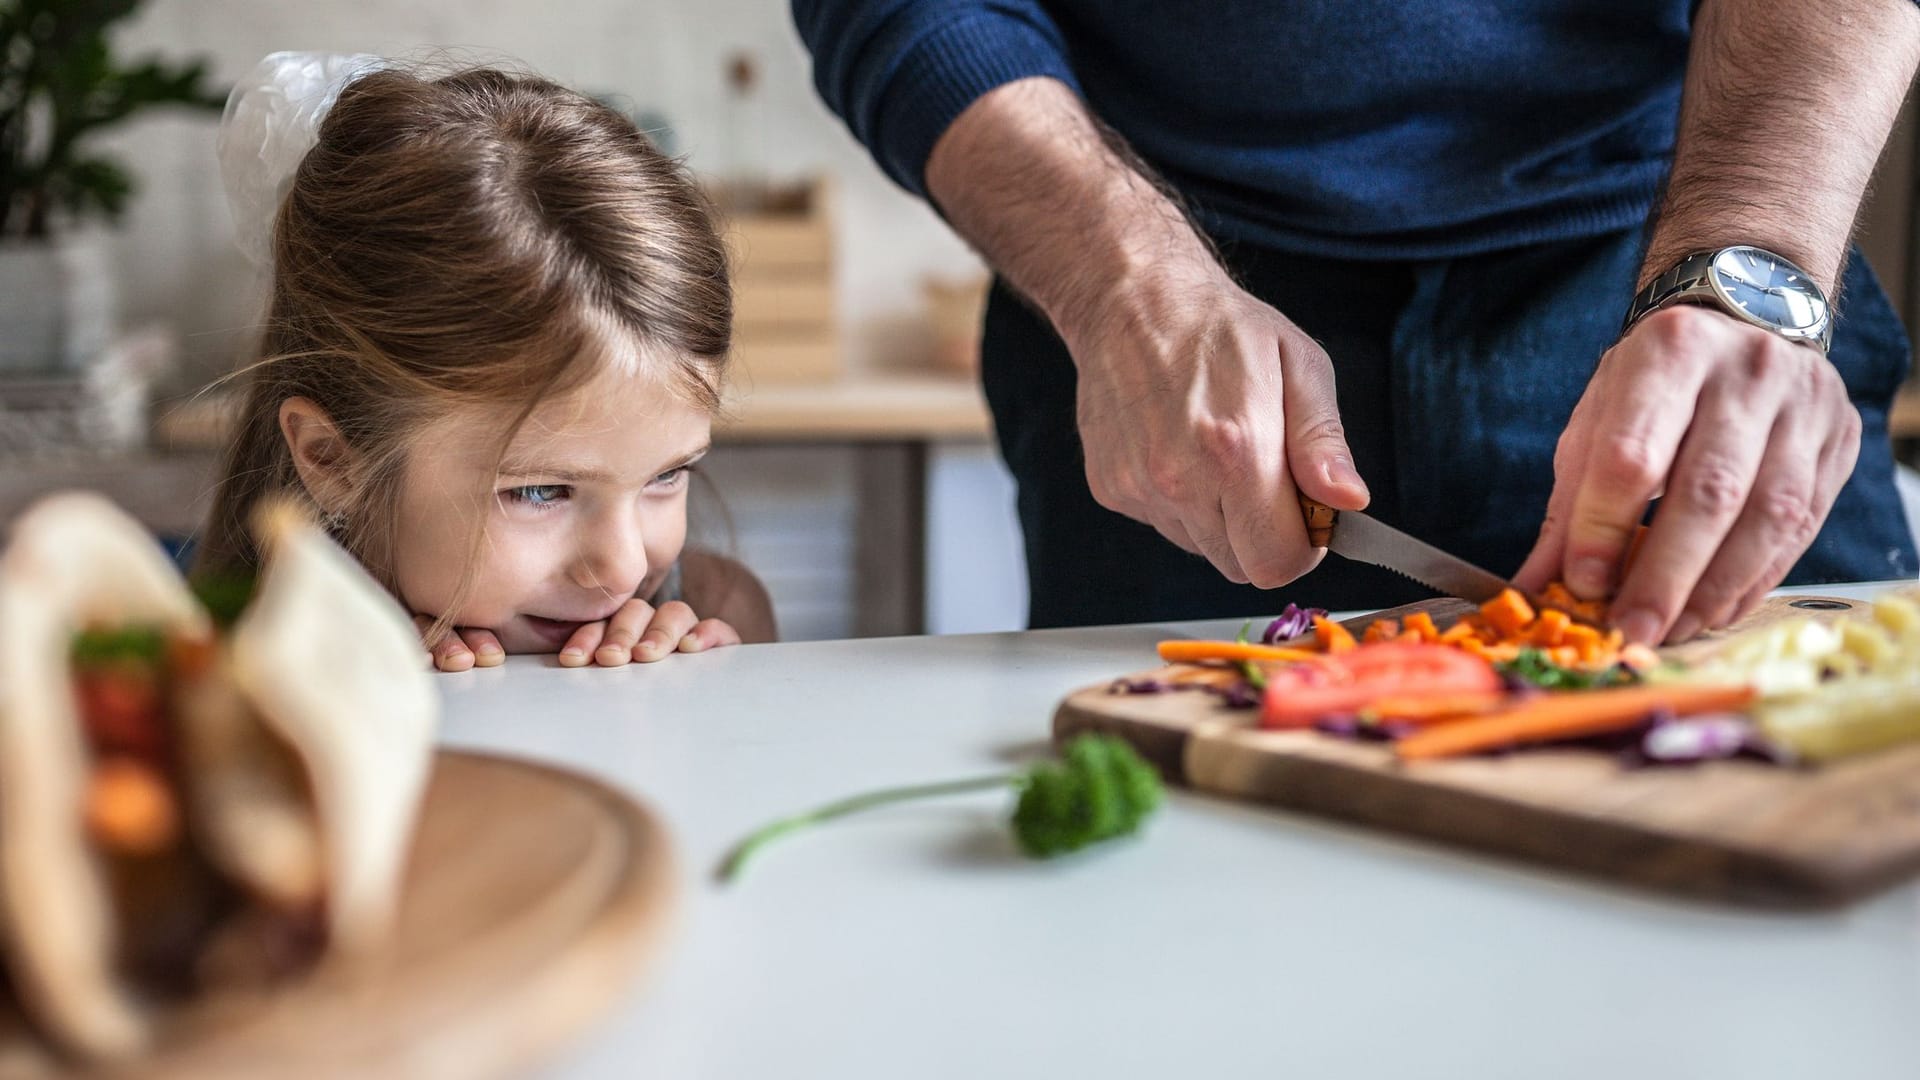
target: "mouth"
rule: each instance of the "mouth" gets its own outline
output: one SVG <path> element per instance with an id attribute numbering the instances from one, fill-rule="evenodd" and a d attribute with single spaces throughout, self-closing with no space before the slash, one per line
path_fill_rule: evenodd
<path id="1" fill-rule="evenodd" d="M 569 639 L 581 623 L 553 620 L 523 614 L 522 621 L 535 636 L 557 650 Z"/>
<path id="2" fill-rule="evenodd" d="M 519 619 L 539 638 L 550 643 L 557 649 L 567 641 L 579 627 L 588 623 L 603 621 L 612 617 L 612 612 L 581 618 L 554 619 L 530 614 L 522 614 Z"/>

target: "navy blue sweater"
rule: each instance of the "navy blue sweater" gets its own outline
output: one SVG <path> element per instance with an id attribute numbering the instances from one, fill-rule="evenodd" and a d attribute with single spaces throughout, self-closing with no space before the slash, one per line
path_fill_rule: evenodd
<path id="1" fill-rule="evenodd" d="M 1187 197 L 1212 233 L 1303 253 L 1366 259 L 1445 257 L 1604 233 L 1641 224 L 1650 210 L 1672 149 L 1694 0 L 865 0 L 792 0 L 795 22 L 814 59 L 818 91 L 897 183 L 924 195 L 924 162 L 938 137 L 967 104 L 999 84 L 1037 74 L 1065 81 Z"/>

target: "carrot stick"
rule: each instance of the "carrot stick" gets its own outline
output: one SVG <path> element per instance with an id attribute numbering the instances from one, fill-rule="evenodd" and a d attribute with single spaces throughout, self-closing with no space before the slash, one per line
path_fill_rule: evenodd
<path id="1" fill-rule="evenodd" d="M 1403 738 L 1394 745 L 1401 760 L 1424 760 L 1451 757 L 1519 744 L 1572 739 L 1630 729 L 1654 711 L 1664 709 L 1680 715 L 1736 709 L 1751 701 L 1756 694 L 1750 686 L 1645 685 L 1598 690 L 1551 693 L 1489 715 L 1433 726 Z"/>
<path id="2" fill-rule="evenodd" d="M 1158 652 L 1161 659 L 1170 663 L 1216 661 L 1263 661 L 1296 662 L 1320 659 L 1323 654 L 1312 650 L 1242 642 L 1177 639 L 1159 642 Z"/>

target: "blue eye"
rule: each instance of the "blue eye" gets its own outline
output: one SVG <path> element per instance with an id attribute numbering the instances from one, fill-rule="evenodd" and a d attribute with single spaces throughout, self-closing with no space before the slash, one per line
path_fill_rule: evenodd
<path id="1" fill-rule="evenodd" d="M 692 470 L 692 465 L 683 465 L 657 475 L 650 484 L 656 487 L 671 487 L 676 486 L 684 480 Z"/>
<path id="2" fill-rule="evenodd" d="M 510 501 L 530 506 L 539 509 L 545 509 L 559 504 L 572 493 L 569 485 L 528 485 L 505 490 L 502 494 Z"/>

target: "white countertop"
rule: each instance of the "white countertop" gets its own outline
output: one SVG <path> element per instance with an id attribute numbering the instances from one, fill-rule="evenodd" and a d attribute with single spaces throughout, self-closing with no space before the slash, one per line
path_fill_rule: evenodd
<path id="1" fill-rule="evenodd" d="M 1241 1077 L 1792 1078 L 1920 1078 L 1920 886 L 1909 885 L 1838 913 L 1763 915 L 1681 902 L 1295 814 L 1175 793 L 1142 836 L 1049 864 L 1019 858 L 1003 824 L 1010 796 L 995 792 L 858 815 L 769 846 L 731 890 L 713 885 L 710 871 L 734 840 L 766 820 L 870 788 L 1005 770 L 1045 750 L 1053 705 L 1070 690 L 1153 664 L 1152 643 L 1173 633 L 1232 634 L 1234 622 L 744 647 L 617 670 L 559 670 L 548 658 L 516 657 L 503 668 L 444 676 L 449 744 L 523 752 L 610 778 L 663 811 L 679 843 L 685 889 L 679 933 L 664 961 L 618 1010 L 548 1071 L 561 1078 Z M 1811 591 L 1870 596 L 1868 586 Z"/>

